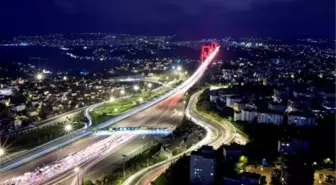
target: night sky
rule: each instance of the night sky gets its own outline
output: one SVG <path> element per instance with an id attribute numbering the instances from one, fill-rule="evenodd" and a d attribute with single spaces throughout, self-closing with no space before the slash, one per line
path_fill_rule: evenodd
<path id="1" fill-rule="evenodd" d="M 319 36 L 331 36 L 335 34 L 335 0 L 6 0 L 1 2 L 0 9 L 1 35 L 8 35 L 50 33 L 60 32 L 64 33 L 71 32 L 104 32 L 159 35 L 172 34 L 183 35 L 191 37 L 242 36 L 293 36 L 303 33 Z"/>

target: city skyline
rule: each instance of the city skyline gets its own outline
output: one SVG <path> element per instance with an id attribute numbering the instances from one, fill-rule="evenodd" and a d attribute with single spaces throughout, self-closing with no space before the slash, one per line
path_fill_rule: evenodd
<path id="1" fill-rule="evenodd" d="M 168 1 L 148 0 L 14 0 L 0 3 L 0 45 L 0 185 L 197 185 L 334 185 L 336 181 L 335 152 L 336 75 L 335 0 L 172 0 Z"/>

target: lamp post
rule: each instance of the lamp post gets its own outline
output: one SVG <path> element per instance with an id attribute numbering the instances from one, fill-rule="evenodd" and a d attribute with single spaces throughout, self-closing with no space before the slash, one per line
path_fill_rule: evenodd
<path id="1" fill-rule="evenodd" d="M 122 154 L 123 162 L 123 179 L 125 179 L 125 164 L 127 156 L 124 154 Z"/>
<path id="2" fill-rule="evenodd" d="M 125 95 L 125 90 L 123 88 L 120 92 L 121 95 Z"/>
<path id="3" fill-rule="evenodd" d="M 70 136 L 69 137 L 71 130 L 72 132 L 73 128 L 71 124 L 67 124 L 64 126 L 64 130 L 68 136 L 65 137 L 68 137 L 69 140 Z"/>
<path id="4" fill-rule="evenodd" d="M 4 148 L 0 148 L 0 171 L 1 169 L 2 158 L 5 154 L 6 153 Z"/>
<path id="5" fill-rule="evenodd" d="M 76 167 L 74 170 L 74 171 L 76 175 L 77 181 L 77 185 L 79 185 L 79 178 L 78 173 L 79 175 L 79 169 L 80 171 L 79 167 Z"/>
<path id="6" fill-rule="evenodd" d="M 132 88 L 136 91 L 138 91 L 140 89 L 138 85 L 136 85 Z"/>
<path id="7" fill-rule="evenodd" d="M 64 126 L 64 130 L 68 133 L 71 132 L 72 128 L 73 130 L 72 125 L 68 124 L 67 124 Z"/>
<path id="8" fill-rule="evenodd" d="M 38 73 L 37 75 L 36 73 L 36 79 L 40 81 L 44 78 L 44 77 L 42 73 Z"/>

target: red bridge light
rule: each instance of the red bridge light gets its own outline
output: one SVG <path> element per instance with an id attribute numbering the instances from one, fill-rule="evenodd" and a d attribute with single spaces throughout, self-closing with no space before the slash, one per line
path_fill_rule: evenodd
<path id="1" fill-rule="evenodd" d="M 218 45 L 218 43 L 216 42 L 212 42 L 209 44 L 205 45 L 201 45 L 201 56 L 200 61 L 202 64 L 204 60 L 208 57 L 211 52 L 213 52 Z"/>

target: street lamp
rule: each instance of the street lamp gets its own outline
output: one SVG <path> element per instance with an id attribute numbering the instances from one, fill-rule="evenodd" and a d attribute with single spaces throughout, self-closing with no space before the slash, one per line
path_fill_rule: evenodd
<path id="1" fill-rule="evenodd" d="M 67 76 L 64 76 L 63 79 L 64 80 L 66 81 L 67 80 Z"/>
<path id="2" fill-rule="evenodd" d="M 75 174 L 76 173 L 79 171 L 79 167 L 76 167 L 74 170 Z"/>
<path id="3" fill-rule="evenodd" d="M 145 100 L 141 97 L 139 99 L 140 104 L 141 103 Z"/>
<path id="4" fill-rule="evenodd" d="M 70 132 L 73 128 L 72 129 L 72 125 L 68 124 L 66 125 L 65 125 L 64 129 L 66 132 Z"/>
<path id="5" fill-rule="evenodd" d="M 73 169 L 75 170 L 74 171 L 76 175 L 77 180 L 77 184 L 79 185 L 79 179 L 78 174 L 80 173 L 78 173 L 80 169 L 81 168 L 77 167 Z"/>
<path id="6" fill-rule="evenodd" d="M 0 148 L 0 157 L 4 155 L 5 153 L 5 149 L 4 148 Z"/>
<path id="7" fill-rule="evenodd" d="M 125 90 L 123 88 L 120 92 L 121 95 L 124 95 L 125 94 Z"/>
<path id="8" fill-rule="evenodd" d="M 0 170 L 1 168 L 2 158 L 5 154 L 6 153 L 4 148 L 0 148 Z"/>
<path id="9" fill-rule="evenodd" d="M 38 73 L 36 76 L 37 81 L 38 80 L 42 80 L 44 77 L 42 73 Z"/>
<path id="10" fill-rule="evenodd" d="M 138 85 L 136 85 L 132 88 L 136 91 L 138 91 L 140 89 Z"/>

